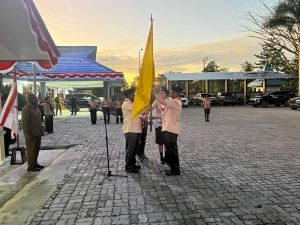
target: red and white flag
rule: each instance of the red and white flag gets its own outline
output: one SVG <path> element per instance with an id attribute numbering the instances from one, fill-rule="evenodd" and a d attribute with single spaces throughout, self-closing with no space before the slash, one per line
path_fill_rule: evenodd
<path id="1" fill-rule="evenodd" d="M 18 121 L 17 117 L 18 113 L 17 102 L 17 91 L 16 76 L 14 76 L 13 81 L 13 83 L 8 97 L 1 111 L 0 116 L 0 125 L 8 128 L 11 129 L 12 138 L 16 138 L 17 133 L 18 129 Z"/>

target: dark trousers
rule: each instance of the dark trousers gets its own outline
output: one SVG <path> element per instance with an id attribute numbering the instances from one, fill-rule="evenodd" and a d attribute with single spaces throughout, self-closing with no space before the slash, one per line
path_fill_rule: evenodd
<path id="1" fill-rule="evenodd" d="M 91 122 L 92 124 L 96 124 L 97 116 L 97 109 L 93 108 L 90 109 Z"/>
<path id="2" fill-rule="evenodd" d="M 210 109 L 204 109 L 205 120 L 208 121 L 209 119 Z"/>
<path id="3" fill-rule="evenodd" d="M 36 165 L 38 164 L 37 161 L 40 149 L 41 143 L 41 136 L 34 136 L 36 137 L 26 138 L 25 136 L 26 150 L 26 157 L 28 165 L 28 168 L 32 168 Z"/>
<path id="4" fill-rule="evenodd" d="M 104 119 L 105 124 L 106 123 L 110 123 L 110 108 L 106 107 L 102 108 L 103 109 Z"/>
<path id="5" fill-rule="evenodd" d="M 178 152 L 177 140 L 178 134 L 172 133 L 167 131 L 163 131 L 163 136 L 165 148 L 166 149 L 165 154 L 165 161 L 170 167 L 172 172 L 176 173 L 180 173 L 179 157 Z"/>
<path id="6" fill-rule="evenodd" d="M 138 150 L 141 140 L 141 133 L 130 133 L 130 132 L 125 134 L 126 144 L 126 152 L 125 161 L 126 163 L 125 168 L 130 170 L 131 169 L 135 169 L 136 159 L 136 154 Z"/>
<path id="7" fill-rule="evenodd" d="M 71 114 L 72 116 L 74 112 L 75 116 L 77 112 L 77 106 L 75 105 L 71 105 Z"/>
<path id="8" fill-rule="evenodd" d="M 53 115 L 46 115 L 45 118 L 45 131 L 49 133 L 53 133 Z"/>
<path id="9" fill-rule="evenodd" d="M 142 128 L 141 139 L 141 143 L 138 149 L 137 154 L 137 155 L 141 156 L 144 155 L 145 151 L 145 147 L 147 134 L 147 126 L 146 128 Z"/>
<path id="10" fill-rule="evenodd" d="M 122 109 L 120 108 L 116 108 L 116 123 L 118 124 L 120 120 L 120 123 L 123 123 L 123 116 Z"/>
<path id="11" fill-rule="evenodd" d="M 5 151 L 5 156 L 8 156 L 9 154 L 9 147 L 12 141 L 11 138 L 11 129 L 4 127 L 3 126 L 3 130 L 7 131 L 6 132 L 4 135 L 4 139 Z"/>

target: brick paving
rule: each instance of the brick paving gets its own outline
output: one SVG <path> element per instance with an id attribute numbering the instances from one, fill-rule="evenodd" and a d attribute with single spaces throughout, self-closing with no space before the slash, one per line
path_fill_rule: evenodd
<path id="1" fill-rule="evenodd" d="M 105 133 L 103 121 L 99 120 L 97 125 L 91 125 L 87 113 L 73 117 L 55 117 L 55 132 L 52 139 L 65 143 L 82 145 L 81 151 L 77 151 L 78 157 L 68 167 L 63 180 L 57 184 L 57 188 L 33 219 L 31 225 L 62 224 L 137 224 L 141 225 L 210 224 L 269 224 L 284 225 L 300 224 L 300 142 L 299 138 L 300 126 L 300 111 L 293 111 L 287 108 L 213 107 L 210 122 L 205 123 L 202 108 L 191 108 L 183 109 L 182 120 L 182 132 L 178 139 L 181 169 L 181 176 L 169 177 L 164 175 L 165 166 L 160 164 L 158 151 L 153 133 L 148 133 L 146 151 L 149 161 L 142 163 L 141 174 L 128 174 L 128 177 L 111 177 L 100 184 L 106 171 L 106 156 Z M 121 125 L 111 123 L 107 126 L 109 141 L 110 163 L 112 174 L 127 175 L 124 171 L 124 153 L 125 139 L 121 132 Z"/>

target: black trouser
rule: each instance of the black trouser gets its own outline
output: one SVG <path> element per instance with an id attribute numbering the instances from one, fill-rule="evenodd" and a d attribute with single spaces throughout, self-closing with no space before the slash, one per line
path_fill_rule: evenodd
<path id="1" fill-rule="evenodd" d="M 53 115 L 46 115 L 45 118 L 45 131 L 49 133 L 53 133 Z"/>
<path id="2" fill-rule="evenodd" d="M 97 109 L 93 108 L 91 108 L 90 111 L 91 118 L 91 122 L 92 124 L 96 124 L 97 116 Z"/>
<path id="3" fill-rule="evenodd" d="M 141 139 L 141 143 L 138 149 L 137 154 L 137 155 L 141 156 L 144 155 L 145 149 L 146 140 L 147 134 L 147 126 L 146 128 L 142 128 Z"/>
<path id="4" fill-rule="evenodd" d="M 77 108 L 76 105 L 71 105 L 71 114 L 72 116 L 74 112 L 75 114 L 75 116 L 77 112 Z"/>
<path id="5" fill-rule="evenodd" d="M 5 151 L 5 156 L 8 156 L 9 154 L 9 147 L 12 141 L 11 138 L 11 129 L 4 127 L 3 126 L 3 130 L 7 131 L 6 132 L 4 135 L 4 139 Z"/>
<path id="6" fill-rule="evenodd" d="M 116 108 L 116 123 L 119 123 L 119 119 L 121 124 L 122 122 L 123 124 L 123 116 L 122 109 L 120 108 Z"/>
<path id="7" fill-rule="evenodd" d="M 133 133 L 127 132 L 129 133 L 125 133 L 126 145 L 126 152 L 125 161 L 126 163 L 125 168 L 129 170 L 131 169 L 135 169 L 136 158 L 136 154 L 140 144 L 141 138 L 141 133 Z"/>
<path id="8" fill-rule="evenodd" d="M 104 118 L 104 122 L 106 123 L 110 123 L 110 108 L 108 107 L 103 107 L 102 110 L 103 110 Z"/>
<path id="9" fill-rule="evenodd" d="M 209 119 L 210 109 L 204 109 L 205 119 L 206 120 L 208 121 Z"/>
<path id="10" fill-rule="evenodd" d="M 173 133 L 166 131 L 161 132 L 163 133 L 164 143 L 166 151 L 165 152 L 165 160 L 167 164 L 171 167 L 171 172 L 176 173 L 180 173 L 179 157 L 178 152 L 177 140 L 178 134 Z"/>

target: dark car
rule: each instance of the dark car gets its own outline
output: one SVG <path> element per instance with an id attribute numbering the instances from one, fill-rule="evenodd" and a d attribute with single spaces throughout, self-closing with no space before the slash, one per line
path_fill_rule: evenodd
<path id="1" fill-rule="evenodd" d="M 76 93 L 72 94 L 68 94 L 66 95 L 64 100 L 64 104 L 66 108 L 70 109 L 70 99 L 73 94 L 76 98 L 77 100 L 77 111 L 78 111 L 82 108 L 88 108 L 89 106 L 89 104 L 88 104 L 91 99 L 94 98 L 99 106 L 100 106 L 101 101 L 100 98 L 97 97 L 91 94 L 79 93 Z"/>
<path id="2" fill-rule="evenodd" d="M 261 96 L 257 96 L 249 100 L 249 104 L 251 104 L 255 107 L 259 106 L 266 107 L 271 104 L 272 104 L 278 107 L 278 106 L 282 105 L 287 106 L 288 104 L 289 99 L 290 99 L 296 96 L 295 95 L 293 92 L 289 91 L 273 91 L 275 92 L 265 93 L 265 94 Z"/>
<path id="3" fill-rule="evenodd" d="M 289 99 L 288 104 L 291 109 L 295 110 L 299 108 L 300 108 L 300 97 L 296 97 Z"/>
<path id="4" fill-rule="evenodd" d="M 232 95 L 232 93 L 228 92 L 218 92 L 217 97 L 217 104 L 220 105 L 235 105 L 239 104 L 239 105 L 243 104 L 243 99 L 237 96 Z"/>
<path id="5" fill-rule="evenodd" d="M 216 101 L 216 98 L 212 95 L 209 93 L 198 93 L 198 95 L 197 93 L 191 101 L 191 104 L 195 105 L 193 106 L 200 105 L 201 107 L 204 98 L 208 98 L 209 102 L 210 100 L 211 105 L 215 105 Z"/>

